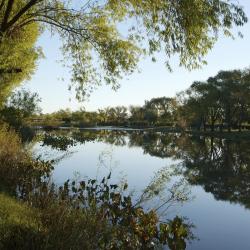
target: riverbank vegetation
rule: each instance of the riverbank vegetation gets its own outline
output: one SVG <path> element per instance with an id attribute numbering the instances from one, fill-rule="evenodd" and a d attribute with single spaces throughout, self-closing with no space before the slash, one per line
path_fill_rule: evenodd
<path id="1" fill-rule="evenodd" d="M 0 131 L 0 174 L 1 178 L 0 193 L 0 248 L 5 249 L 94 249 L 152 249 L 159 245 L 166 245 L 171 249 L 185 249 L 187 240 L 192 240 L 191 225 L 186 223 L 182 218 L 177 217 L 172 220 L 160 222 L 156 210 L 144 211 L 140 203 L 133 204 L 132 198 L 127 191 L 127 184 L 110 184 L 111 175 L 101 180 L 83 180 L 78 182 L 73 180 L 65 182 L 61 187 L 55 185 L 50 179 L 50 174 L 53 169 L 53 162 L 46 162 L 34 158 L 28 150 L 24 148 L 18 135 L 6 125 L 2 125 Z M 180 199 L 177 195 L 174 199 Z"/>
<path id="2" fill-rule="evenodd" d="M 164 127 L 175 128 L 181 130 L 215 131 L 250 130 L 250 69 L 243 70 L 221 71 L 215 77 L 211 77 L 203 82 L 194 82 L 188 89 L 177 94 L 176 97 L 166 97 L 154 98 L 148 101 L 142 106 L 131 106 L 128 108 L 121 106 L 101 109 L 96 112 L 90 112 L 83 110 L 71 112 L 70 110 L 61 110 L 57 112 L 49 114 L 45 114 L 34 117 L 30 122 L 35 126 L 56 127 L 60 126 L 73 127 L 113 126 L 118 126 L 140 128 Z"/>
<path id="3" fill-rule="evenodd" d="M 168 1 L 164 0 L 154 1 L 131 0 L 117 1 L 112 0 L 98 1 L 33 0 L 0 0 L 0 191 L 0 249 L 153 249 L 162 244 L 172 249 L 185 249 L 187 240 L 192 239 L 191 227 L 182 218 L 176 217 L 169 221 L 161 222 L 156 210 L 144 211 L 141 204 L 133 204 L 132 199 L 127 192 L 127 184 L 110 184 L 110 176 L 101 180 L 68 181 L 61 187 L 55 185 L 51 179 L 54 162 L 37 159 L 29 150 L 25 142 L 32 139 L 34 135 L 28 127 L 42 125 L 49 127 L 106 125 L 143 127 L 162 126 L 173 126 L 183 129 L 191 127 L 215 130 L 218 125 L 221 130 L 243 129 L 249 126 L 249 71 L 221 72 L 211 81 L 204 83 L 194 83 L 189 90 L 175 98 L 158 98 L 147 101 L 143 107 L 132 107 L 128 109 L 123 107 L 110 108 L 96 112 L 79 111 L 75 112 L 62 111 L 47 115 L 41 115 L 38 107 L 39 97 L 26 91 L 13 92 L 35 72 L 39 57 L 43 57 L 42 49 L 37 46 L 37 40 L 44 31 L 60 38 L 62 55 L 71 73 L 70 88 L 75 89 L 77 100 L 84 100 L 94 88 L 104 82 L 114 89 L 119 88 L 119 79 L 136 71 L 140 57 L 148 55 L 155 61 L 154 55 L 163 50 L 166 56 L 165 61 L 167 68 L 171 69 L 170 57 L 178 55 L 180 65 L 190 69 L 198 68 L 206 63 L 204 57 L 213 46 L 221 33 L 233 37 L 232 28 L 244 25 L 248 21 L 243 8 L 232 1 Z M 128 27 L 120 28 L 125 21 Z"/>

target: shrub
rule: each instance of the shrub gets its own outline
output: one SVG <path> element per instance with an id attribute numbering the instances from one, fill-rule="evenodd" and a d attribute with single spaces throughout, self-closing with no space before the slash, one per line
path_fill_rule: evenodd
<path id="1" fill-rule="evenodd" d="M 0 191 L 3 190 L 13 194 L 23 195 L 28 194 L 28 191 L 34 189 L 42 180 L 45 176 L 49 176 L 50 173 L 53 168 L 51 162 L 47 162 L 39 160 L 34 160 L 31 154 L 23 145 L 17 133 L 6 125 L 2 125 L 0 128 Z"/>
<path id="2" fill-rule="evenodd" d="M 185 222 L 182 218 L 177 217 L 170 221 L 164 223 L 160 223 L 156 211 L 145 212 L 142 207 L 133 205 L 132 198 L 126 194 L 127 184 L 121 186 L 109 184 L 110 175 L 100 182 L 91 179 L 77 183 L 68 181 L 61 187 L 57 188 L 53 185 L 44 185 L 33 193 L 29 202 L 41 210 L 41 220 L 43 225 L 46 229 L 45 238 L 46 246 L 50 249 L 150 249 L 154 249 L 160 245 L 166 245 L 171 249 L 185 249 L 187 240 L 192 239 L 191 226 Z"/>

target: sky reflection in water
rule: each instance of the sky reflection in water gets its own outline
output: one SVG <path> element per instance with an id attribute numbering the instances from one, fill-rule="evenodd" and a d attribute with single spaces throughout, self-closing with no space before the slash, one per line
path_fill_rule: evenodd
<path id="1" fill-rule="evenodd" d="M 148 185 L 157 172 L 162 171 L 179 177 L 172 177 L 166 185 L 167 189 L 177 180 L 183 178 L 188 183 L 191 190 L 191 197 L 196 197 L 182 206 L 175 206 L 170 209 L 170 217 L 177 214 L 188 218 L 196 227 L 194 233 L 201 240 L 192 242 L 187 249 L 233 249 L 250 250 L 250 240 L 249 236 L 250 228 L 250 156 L 249 141 L 236 141 L 214 138 L 182 136 L 175 134 L 166 134 L 137 131 L 103 131 L 75 131 L 51 132 L 47 134 L 45 140 L 36 145 L 36 152 L 48 157 L 63 157 L 58 163 L 53 174 L 54 181 L 61 185 L 65 180 L 75 178 L 76 174 L 82 177 L 86 176 L 92 178 L 107 176 L 112 169 L 112 179 L 116 181 L 127 180 L 130 188 L 138 193 Z"/>

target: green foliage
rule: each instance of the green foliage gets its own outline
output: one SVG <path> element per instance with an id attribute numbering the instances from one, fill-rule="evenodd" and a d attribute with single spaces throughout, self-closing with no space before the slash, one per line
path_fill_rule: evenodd
<path id="1" fill-rule="evenodd" d="M 219 125 L 221 130 L 225 127 L 227 127 L 229 131 L 233 128 L 241 130 L 242 124 L 249 122 L 250 115 L 249 111 L 250 103 L 250 75 L 249 70 L 220 71 L 215 77 L 210 77 L 206 82 L 194 82 L 188 90 L 178 95 L 181 104 L 180 111 L 180 115 L 181 119 L 186 119 L 186 123 L 192 126 L 199 128 L 204 127 L 204 131 L 209 126 L 213 132 L 216 125 Z"/>
<path id="2" fill-rule="evenodd" d="M 35 46 L 37 39 L 40 34 L 39 27 L 37 23 L 30 23 L 29 25 L 12 27 L 14 28 L 3 33 L 3 29 L 5 14 L 4 9 L 9 1 L 1 1 L 3 4 L 0 9 L 0 52 L 0 89 L 1 87 L 0 96 L 0 107 L 4 104 L 7 98 L 13 90 L 15 88 L 24 80 L 28 79 L 34 71 L 36 67 L 36 62 L 38 58 L 42 55 L 41 50 Z M 13 14 L 16 13 L 25 2 L 24 0 L 17 1 L 13 1 L 12 12 L 11 10 L 10 16 L 13 17 Z"/>
<path id="3" fill-rule="evenodd" d="M 218 73 L 215 77 L 210 77 L 207 81 L 201 82 L 195 82 L 185 91 L 179 92 L 175 98 L 165 97 L 153 98 L 145 102 L 144 106 L 131 106 L 128 108 L 122 106 L 114 107 L 108 107 L 104 109 L 100 109 L 96 112 L 90 112 L 83 110 L 72 112 L 69 110 L 63 110 L 50 114 L 42 115 L 36 118 L 40 119 L 40 125 L 47 125 L 52 121 L 56 121 L 62 126 L 92 127 L 99 126 L 117 126 L 141 128 L 156 127 L 163 126 L 167 128 L 174 128 L 178 130 L 195 129 L 208 129 L 212 131 L 219 130 L 221 131 L 227 128 L 228 130 L 235 129 L 241 130 L 249 127 L 250 119 L 250 77 L 249 68 L 244 70 L 222 71 Z"/>
<path id="4" fill-rule="evenodd" d="M 23 117 L 25 118 L 32 115 L 39 113 L 40 113 L 41 110 L 38 104 L 42 100 L 38 97 L 40 96 L 36 93 L 31 93 L 30 91 L 23 89 L 20 90 L 15 92 L 11 95 L 6 104 L 7 107 L 11 107 L 14 109 L 18 110 L 23 113 Z"/>
<path id="5" fill-rule="evenodd" d="M 137 122 L 145 120 L 144 119 L 144 113 L 145 109 L 144 111 L 143 107 L 137 106 L 130 106 L 129 108 L 130 116 L 130 120 L 133 121 Z"/>
<path id="6" fill-rule="evenodd" d="M 31 73 L 38 55 L 37 51 L 34 47 L 34 42 L 37 38 L 38 28 L 51 30 L 52 34 L 58 34 L 62 42 L 62 51 L 72 71 L 72 81 L 77 93 L 77 98 L 82 99 L 99 84 L 103 81 L 115 88 L 119 87 L 118 80 L 125 75 L 134 72 L 141 54 L 150 54 L 155 62 L 154 54 L 163 49 L 166 55 L 166 65 L 170 69 L 170 57 L 176 54 L 180 57 L 180 65 L 191 69 L 196 68 L 204 64 L 204 56 L 212 47 L 218 38 L 218 34 L 222 31 L 225 35 L 232 36 L 231 32 L 233 25 L 242 26 L 247 20 L 243 9 L 232 1 L 218 0 L 214 1 L 206 0 L 180 0 L 175 2 L 168 0 L 152 0 L 148 1 L 140 0 L 114 0 L 94 1 L 46 0 L 42 1 L 36 0 L 25 1 L 3 0 L 0 7 L 0 51 L 7 52 L 0 57 L 0 65 L 9 64 L 4 66 L 3 71 L 13 71 L 13 62 L 17 62 L 21 69 L 22 74 L 18 74 L 19 79 L 14 81 L 11 73 L 11 78 L 4 81 L 2 87 L 5 91 L 5 95 L 12 86 Z M 18 41 L 17 36 L 21 43 L 16 47 Z M 14 82 L 11 84 L 7 81 Z"/>
<path id="7" fill-rule="evenodd" d="M 24 89 L 23 89 L 16 92 L 13 92 L 11 96 L 9 97 L 4 105 L 4 106 L 0 111 L 0 116 L 1 120 L 9 124 L 18 130 L 23 126 L 25 126 L 28 119 L 37 114 L 41 111 L 39 106 L 39 102 L 41 102 L 41 100 L 38 95 L 37 93 L 32 93 Z"/>
<path id="8" fill-rule="evenodd" d="M 123 106 L 118 106 L 116 107 L 108 107 L 102 110 L 100 109 L 99 108 L 98 113 L 97 120 L 99 117 L 100 121 L 100 124 L 106 125 L 110 124 L 111 125 L 115 125 L 120 126 L 118 125 L 123 125 L 127 122 L 128 116 L 127 108 Z"/>
<path id="9" fill-rule="evenodd" d="M 81 127 L 110 126 L 122 126 L 143 127 L 147 127 L 151 125 L 156 125 L 160 123 L 163 125 L 173 125 L 176 119 L 177 105 L 175 99 L 171 98 L 158 98 L 159 100 L 163 100 L 162 106 L 149 105 L 149 103 L 156 101 L 154 99 L 146 102 L 146 103 L 143 107 L 131 106 L 127 108 L 123 106 L 109 107 L 104 109 L 100 109 L 96 112 L 91 112 L 83 110 L 75 111 L 71 112 L 70 110 L 60 110 L 56 112 L 49 114 L 45 114 L 33 117 L 29 122 L 34 125 L 41 125 L 46 126 L 52 124 L 63 126 Z"/>
<path id="10" fill-rule="evenodd" d="M 155 110 L 151 109 L 145 109 L 144 114 L 144 119 L 149 122 L 150 125 L 153 125 L 157 120 L 157 112 Z"/>
<path id="11" fill-rule="evenodd" d="M 46 162 L 33 159 L 31 153 L 24 148 L 18 135 L 15 131 L 11 129 L 6 125 L 1 125 L 0 128 L 0 190 L 6 190 L 10 193 L 16 194 L 17 193 L 22 196 L 26 194 L 36 186 L 40 184 L 42 177 L 46 176 L 50 173 L 53 168 L 50 162 Z"/>
<path id="12" fill-rule="evenodd" d="M 37 211 L 31 208 L 25 204 L 14 199 L 3 193 L 0 193 L 0 249 L 35 249 L 35 245 L 32 245 L 39 239 L 40 229 L 40 223 L 38 220 Z"/>
<path id="13" fill-rule="evenodd" d="M 173 220 L 165 223 L 160 223 L 156 212 L 153 210 L 146 212 L 139 206 L 134 206 L 131 197 L 126 195 L 127 183 L 121 186 L 109 184 L 110 175 L 106 178 L 104 178 L 100 181 L 93 179 L 82 181 L 78 183 L 74 181 L 68 181 L 61 187 L 57 189 L 53 186 L 46 185 L 35 191 L 29 201 L 32 205 L 41 209 L 41 220 L 43 224 L 47 229 L 45 236 L 45 240 L 49 249 L 60 248 L 66 249 L 70 248 L 77 249 L 81 248 L 88 249 L 154 249 L 160 245 L 168 245 L 171 249 L 175 249 L 174 246 L 183 246 L 178 249 L 185 249 L 185 242 L 189 239 L 191 240 L 193 236 L 190 230 L 191 225 L 185 223 L 182 219 L 177 217 Z"/>
<path id="14" fill-rule="evenodd" d="M 161 97 L 157 98 L 153 98 L 149 101 L 146 101 L 144 107 L 146 109 L 150 109 L 155 110 L 156 113 L 157 111 L 157 116 L 162 119 L 164 120 L 168 120 L 170 123 L 176 120 L 177 104 L 175 99 L 173 98 L 164 97 Z"/>

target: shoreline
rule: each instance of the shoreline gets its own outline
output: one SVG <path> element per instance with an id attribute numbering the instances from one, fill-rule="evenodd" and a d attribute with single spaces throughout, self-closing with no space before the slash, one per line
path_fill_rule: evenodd
<path id="1" fill-rule="evenodd" d="M 211 136 L 221 138 L 233 138 L 237 139 L 237 138 L 241 139 L 243 138 L 250 139 L 250 130 L 236 131 L 208 131 L 188 130 L 184 130 L 179 128 L 171 127 L 135 127 L 113 126 L 101 126 L 81 127 L 49 126 L 35 126 L 37 127 L 32 127 L 33 129 L 40 130 L 50 131 L 57 130 L 77 130 L 84 131 L 88 130 L 97 131 L 103 130 L 114 131 L 146 131 L 172 133 L 179 133 L 192 135 L 197 136 Z"/>

